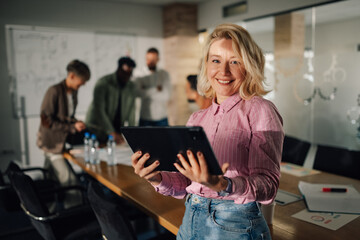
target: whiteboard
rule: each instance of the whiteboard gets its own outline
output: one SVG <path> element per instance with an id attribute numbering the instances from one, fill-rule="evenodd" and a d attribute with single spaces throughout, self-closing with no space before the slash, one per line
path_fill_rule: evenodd
<path id="1" fill-rule="evenodd" d="M 86 113 L 87 109 L 93 98 L 93 88 L 98 78 L 114 72 L 117 67 L 117 60 L 122 56 L 136 56 L 136 37 L 132 35 L 106 34 L 59 29 L 44 29 L 29 27 L 27 29 L 14 27 L 9 29 L 10 40 L 9 44 L 11 57 L 10 66 L 12 70 L 11 83 L 12 85 L 11 90 L 15 94 L 14 103 L 17 116 L 19 116 L 21 107 L 20 104 L 22 96 L 25 100 L 25 109 L 22 110 L 27 117 L 35 116 L 39 116 L 41 104 L 45 93 L 48 88 L 66 78 L 66 66 L 72 60 L 77 59 L 88 64 L 91 72 L 91 78 L 86 84 L 79 89 L 78 96 L 78 104 L 76 112 L 82 114 Z"/>

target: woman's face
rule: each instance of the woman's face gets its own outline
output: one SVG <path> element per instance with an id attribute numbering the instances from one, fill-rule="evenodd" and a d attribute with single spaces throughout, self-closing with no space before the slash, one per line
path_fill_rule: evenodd
<path id="1" fill-rule="evenodd" d="M 232 48 L 232 40 L 228 39 L 220 39 L 212 43 L 209 50 L 209 56 L 207 64 L 207 77 L 212 87 L 216 94 L 216 101 L 219 105 L 227 98 L 232 95 L 238 92 L 241 84 L 245 75 L 245 71 L 244 67 L 239 63 L 243 63 L 235 54 Z"/>

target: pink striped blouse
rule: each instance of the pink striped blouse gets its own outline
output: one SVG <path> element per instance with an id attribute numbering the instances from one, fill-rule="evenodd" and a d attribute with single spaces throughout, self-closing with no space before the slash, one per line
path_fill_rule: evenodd
<path id="1" fill-rule="evenodd" d="M 260 97 L 254 97 L 249 100 L 244 100 L 237 94 L 228 98 L 220 105 L 214 102 L 209 108 L 196 112 L 192 114 L 187 124 L 189 126 L 202 126 L 207 136 L 220 165 L 227 162 L 230 166 L 225 175 L 231 179 L 233 183 L 233 193 L 226 197 L 220 197 L 216 192 L 197 182 L 192 182 L 180 173 L 176 172 L 162 172 L 162 182 L 155 188 L 159 193 L 172 196 L 176 198 L 184 198 L 187 193 L 197 194 L 204 197 L 231 200 L 238 204 L 242 204 L 254 201 L 258 201 L 264 204 L 270 203 L 274 200 L 279 185 L 280 171 L 280 164 L 284 134 L 282 126 L 282 119 L 278 111 L 273 103 Z"/>

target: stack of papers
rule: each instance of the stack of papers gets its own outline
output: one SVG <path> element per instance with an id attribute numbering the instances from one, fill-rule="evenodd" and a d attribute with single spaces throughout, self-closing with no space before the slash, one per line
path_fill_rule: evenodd
<path id="1" fill-rule="evenodd" d="M 351 185 L 325 184 L 313 184 L 300 181 L 298 186 L 300 191 L 304 197 L 306 203 L 309 211 L 329 212 L 344 213 L 349 213 L 360 214 L 360 193 Z M 323 192 L 323 188 L 344 188 L 348 190 L 345 192 Z"/>

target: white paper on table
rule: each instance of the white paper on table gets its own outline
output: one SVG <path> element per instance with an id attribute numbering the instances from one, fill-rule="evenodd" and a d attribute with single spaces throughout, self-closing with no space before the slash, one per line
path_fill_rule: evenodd
<path id="1" fill-rule="evenodd" d="M 131 161 L 131 157 L 133 154 L 133 152 L 131 148 L 127 145 L 125 146 L 117 146 L 115 151 L 116 161 L 117 164 L 122 164 L 130 166 L 132 166 Z"/>
<path id="2" fill-rule="evenodd" d="M 287 163 L 283 162 L 282 164 L 281 162 L 280 168 L 281 172 L 289 174 L 294 176 L 298 176 L 298 177 L 311 175 L 320 173 L 320 171 L 312 169 L 305 168 L 301 166 L 295 164 Z"/>
<path id="3" fill-rule="evenodd" d="M 353 213 L 360 214 L 360 193 L 351 185 L 327 184 L 313 184 L 301 181 L 300 181 L 298 185 L 300 191 L 304 197 L 308 208 L 311 211 L 331 212 L 346 213 Z M 325 188 L 346 188 L 347 192 L 343 193 L 335 192 L 323 192 L 322 189 Z"/>
<path id="4" fill-rule="evenodd" d="M 340 228 L 355 219 L 360 216 L 360 215 L 352 214 L 327 213 L 321 212 L 311 212 L 306 209 L 305 209 L 291 216 L 293 217 L 310 223 L 327 228 L 332 230 L 336 230 Z"/>
<path id="5" fill-rule="evenodd" d="M 303 198 L 302 196 L 291 193 L 280 189 L 278 189 L 275 200 L 276 204 L 281 205 L 285 205 L 298 201 L 302 200 Z"/>
<path id="6" fill-rule="evenodd" d="M 115 163 L 117 164 L 121 164 L 131 166 L 131 155 L 134 153 L 128 145 L 117 145 L 115 149 Z M 99 152 L 99 156 L 100 160 L 107 162 L 107 148 L 101 148 Z"/>
<path id="7" fill-rule="evenodd" d="M 105 148 L 101 148 L 100 150 L 99 148 L 98 154 L 100 161 L 104 161 L 107 162 L 107 149 Z"/>
<path id="8" fill-rule="evenodd" d="M 71 155 L 73 155 L 75 157 L 84 157 L 84 145 L 75 145 L 77 146 L 73 146 L 73 148 L 69 151 Z"/>

